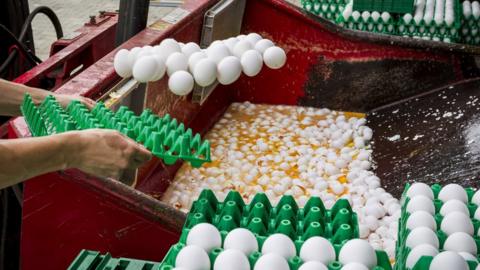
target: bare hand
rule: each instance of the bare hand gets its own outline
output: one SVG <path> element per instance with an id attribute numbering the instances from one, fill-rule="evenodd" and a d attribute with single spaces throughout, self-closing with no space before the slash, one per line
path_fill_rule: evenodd
<path id="1" fill-rule="evenodd" d="M 62 107 L 66 108 L 70 103 L 72 101 L 77 100 L 84 104 L 86 106 L 91 110 L 96 104 L 96 102 L 91 99 L 85 97 L 79 96 L 70 95 L 60 94 L 54 94 L 55 97 Z"/>
<path id="2" fill-rule="evenodd" d="M 69 167 L 77 168 L 85 172 L 101 177 L 109 177 L 117 179 L 121 176 L 124 170 L 131 169 L 135 169 L 151 159 L 151 153 L 145 148 L 134 141 L 115 130 L 99 129 L 88 129 L 90 130 L 77 131 L 71 132 L 74 138 L 74 143 L 76 146 L 76 151 L 69 153 L 71 161 Z"/>

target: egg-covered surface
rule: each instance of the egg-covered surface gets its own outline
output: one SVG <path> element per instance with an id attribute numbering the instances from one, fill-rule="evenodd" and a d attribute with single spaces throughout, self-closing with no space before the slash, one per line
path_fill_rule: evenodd
<path id="1" fill-rule="evenodd" d="M 181 167 L 162 199 L 176 208 L 186 212 L 190 209 L 192 202 L 204 188 L 212 189 L 220 200 L 224 199 L 229 190 L 236 190 L 241 193 L 246 202 L 250 201 L 256 193 L 264 192 L 275 205 L 282 195 L 293 195 L 301 208 L 311 196 L 320 196 L 326 207 L 330 209 L 337 199 L 342 198 L 349 200 L 358 215 L 360 226 L 360 237 L 369 241 L 375 249 L 384 249 L 393 261 L 400 208 L 399 201 L 380 187 L 380 180 L 371 170 L 372 166 L 371 153 L 369 142 L 372 137 L 372 130 L 365 125 L 366 121 L 363 114 L 340 112 L 324 109 L 276 105 L 257 105 L 249 103 L 233 103 L 224 115 L 206 136 L 212 144 L 212 162 L 200 168 L 193 168 L 186 164 Z"/>

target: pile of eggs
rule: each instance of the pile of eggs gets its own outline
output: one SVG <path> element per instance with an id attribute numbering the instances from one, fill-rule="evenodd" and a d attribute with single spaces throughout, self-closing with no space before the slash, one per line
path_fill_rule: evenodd
<path id="1" fill-rule="evenodd" d="M 185 44 L 172 39 L 165 39 L 159 45 L 153 46 L 136 47 L 130 50 L 122 49 L 117 52 L 114 58 L 114 68 L 118 75 L 125 78 L 133 75 L 133 79 L 143 83 L 162 79 L 165 73 L 169 76 L 168 85 L 170 90 L 176 95 L 186 95 L 191 92 L 194 86 L 194 82 L 203 87 L 209 86 L 216 81 L 224 85 L 229 85 L 236 81 L 242 73 L 250 77 L 256 76 L 261 71 L 263 64 L 272 69 L 279 69 L 286 63 L 286 54 L 284 50 L 274 44 L 271 40 L 262 38 L 258 33 L 251 33 L 247 35 L 241 35 L 224 40 L 215 40 L 207 49 L 201 49 L 199 45 L 193 42 Z"/>
<path id="2" fill-rule="evenodd" d="M 438 195 L 438 199 L 443 203 L 440 209 L 439 213 L 443 218 L 438 229 L 434 216 L 435 214 L 434 195 L 431 189 L 428 185 L 421 183 L 415 183 L 407 190 L 406 197 L 410 199 L 406 203 L 406 210 L 409 214 L 406 223 L 406 228 L 410 231 L 405 241 L 405 245 L 411 249 L 406 260 L 406 266 L 411 269 L 422 256 L 434 256 L 430 269 L 435 270 L 453 269 L 458 270 L 469 270 L 466 260 L 478 262 L 477 257 L 477 247 L 474 237 L 474 227 L 470 218 L 469 209 L 467 208 L 468 198 L 466 191 L 459 184 L 448 184 L 441 189 Z M 447 237 L 443 246 L 443 252 L 439 252 L 440 245 L 438 237 L 436 233 L 439 228 Z M 472 198 L 472 203 L 480 206 L 480 193 L 478 190 Z M 480 208 L 475 213 L 474 218 L 480 220 Z"/>
<path id="3" fill-rule="evenodd" d="M 290 270 L 288 261 L 297 255 L 295 244 L 289 237 L 283 234 L 273 234 L 266 238 L 260 250 L 255 234 L 244 228 L 237 228 L 229 232 L 222 243 L 221 235 L 216 227 L 208 223 L 202 223 L 194 226 L 189 232 L 186 240 L 186 244 L 177 255 L 175 261 L 175 269 L 190 270 L 252 270 Z M 298 256 L 302 262 L 298 270 L 328 270 L 327 266 L 336 260 L 336 254 L 333 245 L 323 237 L 315 236 L 306 240 L 300 248 Z M 366 270 L 374 268 L 377 264 L 376 252 L 366 240 L 354 239 L 346 242 L 342 247 L 338 255 L 338 261 L 343 264 L 342 270 Z M 255 252 L 262 252 L 255 265 L 251 265 L 248 256 Z M 218 255 L 213 263 L 209 260 L 209 255 L 214 249 L 224 248 Z"/>
<path id="4" fill-rule="evenodd" d="M 230 190 L 238 191 L 247 203 L 259 192 L 265 193 L 274 206 L 283 195 L 293 195 L 299 207 L 303 207 L 310 196 L 317 196 L 321 198 L 328 209 L 340 198 L 348 199 L 354 211 L 358 214 L 360 237 L 367 240 L 376 249 L 385 250 L 393 261 L 395 253 L 395 245 L 399 218 L 401 213 L 399 201 L 380 187 L 380 180 L 372 171 L 371 150 L 368 143 L 372 137 L 372 130 L 365 125 L 365 115 L 333 111 L 326 109 L 278 105 L 259 105 L 248 103 L 233 103 L 223 116 L 205 137 L 212 144 L 212 163 L 207 163 L 199 169 L 184 163 L 161 199 L 180 210 L 187 212 L 190 208 L 193 200 L 205 189 L 212 189 L 218 198 L 222 201 Z"/>

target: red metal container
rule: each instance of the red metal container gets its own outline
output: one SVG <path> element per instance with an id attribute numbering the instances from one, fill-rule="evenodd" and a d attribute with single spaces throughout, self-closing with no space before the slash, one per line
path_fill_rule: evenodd
<path id="1" fill-rule="evenodd" d="M 468 46 L 410 39 L 344 30 L 327 21 L 309 14 L 280 0 L 249 0 L 246 6 L 242 29 L 243 33 L 256 32 L 267 38 L 271 39 L 286 50 L 288 58 L 287 65 L 279 70 L 264 69 L 259 76 L 252 78 L 243 77 L 233 85 L 218 87 L 203 105 L 192 104 L 189 97 L 177 97 L 167 89 L 165 80 L 148 85 L 147 107 L 159 114 L 169 113 L 197 132 L 205 133 L 215 123 L 230 104 L 235 101 L 247 101 L 259 103 L 301 105 L 363 112 L 422 93 L 434 88 L 479 75 L 474 59 L 480 49 Z M 22 269 L 37 269 L 42 261 L 42 269 L 65 269 L 82 248 L 112 253 L 116 257 L 122 256 L 157 261 L 162 259 L 169 246 L 177 240 L 185 215 L 157 200 L 164 191 L 180 165 L 167 166 L 156 159 L 141 169 L 138 184 L 134 189 L 112 180 L 94 178 L 75 170 L 44 175 L 25 182 L 21 251 Z M 165 38 L 172 37 L 184 42 L 199 41 L 204 12 L 216 2 L 207 0 L 187 0 L 182 7 L 190 13 L 174 25 L 161 20 L 143 31 L 117 49 L 156 44 Z M 79 94 L 95 98 L 100 96 L 120 79 L 114 72 L 112 63 L 115 50 L 58 89 L 58 93 Z M 22 117 L 11 122 L 10 137 L 30 136 Z"/>

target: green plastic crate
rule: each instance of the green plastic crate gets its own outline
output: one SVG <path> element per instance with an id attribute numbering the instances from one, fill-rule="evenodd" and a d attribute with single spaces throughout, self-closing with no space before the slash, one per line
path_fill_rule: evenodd
<path id="1" fill-rule="evenodd" d="M 247 228 L 255 234 L 260 249 L 268 236 L 275 233 L 284 233 L 294 241 L 298 253 L 304 241 L 313 236 L 321 236 L 330 240 L 335 248 L 337 255 L 345 242 L 351 239 L 358 238 L 358 225 L 357 216 L 352 210 L 347 200 L 341 199 L 329 210 L 325 209 L 322 200 L 317 197 L 311 197 L 304 208 L 299 208 L 292 196 L 283 196 L 275 207 L 271 205 L 266 195 L 262 193 L 257 194 L 247 206 L 238 192 L 231 190 L 223 202 L 219 202 L 211 190 L 204 190 L 193 204 L 183 229 L 179 242 L 171 248 L 162 262 L 160 270 L 170 270 L 174 268 L 176 256 L 186 243 L 186 239 L 191 228 L 197 224 L 206 222 L 212 224 L 218 228 L 224 240 L 228 232 L 238 227 Z M 384 251 L 376 251 L 378 264 L 375 270 L 387 270 L 391 269 L 389 258 Z M 289 260 L 290 270 L 297 270 L 302 263 L 300 257 L 296 256 Z M 218 248 L 212 250 L 209 254 L 212 265 L 216 257 L 224 249 Z M 249 255 L 249 260 L 252 267 L 260 256 L 261 252 L 255 252 Z M 341 269 L 342 265 L 337 261 L 330 264 L 328 268 L 332 270 Z"/>
<path id="2" fill-rule="evenodd" d="M 154 262 L 141 260 L 125 258 L 113 258 L 109 253 L 101 254 L 98 251 L 82 250 L 72 263 L 68 268 L 68 270 L 133 270 L 155 270 L 160 268 L 160 262 Z"/>
<path id="3" fill-rule="evenodd" d="M 362 11 L 368 11 L 387 12 L 399 14 L 414 13 L 414 0 L 394 0 L 396 1 L 388 0 L 353 0 L 353 10 Z"/>
<path id="4" fill-rule="evenodd" d="M 406 206 L 411 199 L 405 195 L 411 185 L 407 183 L 402 196 L 401 216 L 399 220 L 398 235 L 396 246 L 396 263 L 394 269 L 397 270 L 428 270 L 433 257 L 429 256 L 423 256 L 412 269 L 408 269 L 405 264 L 408 255 L 411 249 L 407 247 L 405 243 L 410 231 L 406 226 L 407 220 L 410 215 L 406 210 Z M 480 227 L 480 221 L 473 218 L 475 212 L 477 208 L 477 205 L 473 204 L 471 200 L 475 192 L 475 190 L 471 188 L 465 188 L 469 201 L 467 205 L 474 228 L 474 235 L 473 237 L 477 246 L 477 255 L 480 254 L 480 238 L 477 234 Z M 443 186 L 435 184 L 431 186 L 434 196 L 435 215 L 433 216 L 439 229 L 443 218 L 440 212 L 443 202 L 438 199 L 438 195 Z M 436 234 L 439 240 L 439 252 L 443 251 L 443 246 L 448 236 L 441 230 L 437 229 Z M 470 270 L 475 270 L 477 263 L 469 261 L 468 262 Z"/>
<path id="5" fill-rule="evenodd" d="M 162 117 L 157 116 L 147 109 L 143 111 L 141 115 L 137 116 L 125 106 L 120 107 L 116 113 L 105 107 L 103 103 L 98 103 L 91 111 L 83 104 L 78 101 L 72 101 L 65 111 L 53 96 L 48 96 L 39 106 L 35 106 L 30 95 L 26 94 L 21 107 L 22 112 L 33 136 L 42 136 L 74 130 L 97 128 L 115 129 L 142 144 L 156 156 L 161 159 L 168 165 L 173 164 L 180 159 L 190 162 L 193 167 L 200 167 L 203 163 L 211 161 L 210 154 L 210 144 L 208 140 L 202 141 L 199 133 L 194 135 L 191 129 L 185 129 L 184 123 L 179 123 L 168 114 Z"/>

